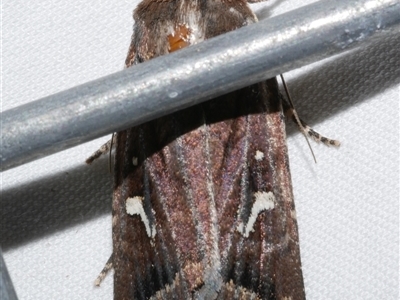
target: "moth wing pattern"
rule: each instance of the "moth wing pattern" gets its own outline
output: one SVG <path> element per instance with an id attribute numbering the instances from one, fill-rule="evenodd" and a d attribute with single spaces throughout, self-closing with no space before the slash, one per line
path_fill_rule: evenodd
<path id="1" fill-rule="evenodd" d="M 113 200 L 113 241 L 114 291 L 115 299 L 305 299 L 299 249 L 297 225 L 288 162 L 284 122 L 276 79 L 270 79 L 173 114 L 118 133 L 116 145 L 115 182 Z M 127 67 L 173 51 L 178 47 L 192 44 L 255 22 L 256 18 L 245 1 L 167 1 L 145 0 L 139 5 L 134 14 L 135 24 L 134 33 L 126 62 Z"/>

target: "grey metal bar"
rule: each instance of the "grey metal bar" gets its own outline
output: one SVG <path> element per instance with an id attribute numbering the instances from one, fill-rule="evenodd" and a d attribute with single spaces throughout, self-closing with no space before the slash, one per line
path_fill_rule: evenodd
<path id="1" fill-rule="evenodd" d="M 322 59 L 360 45 L 364 45 L 368 39 L 379 34 L 399 32 L 400 18 L 400 4 L 398 0 L 324 0 L 218 37 L 171 54 L 153 60 L 65 91 L 4 112 L 1 116 L 2 122 L 2 137 L 1 152 L 2 171 L 116 131 L 136 125 L 228 92 L 275 76 L 279 74 Z"/>
<path id="2" fill-rule="evenodd" d="M 6 267 L 3 257 L 1 249 L 0 250 L 0 299 L 3 300 L 18 300 L 15 290 L 14 290 L 12 282 Z"/>

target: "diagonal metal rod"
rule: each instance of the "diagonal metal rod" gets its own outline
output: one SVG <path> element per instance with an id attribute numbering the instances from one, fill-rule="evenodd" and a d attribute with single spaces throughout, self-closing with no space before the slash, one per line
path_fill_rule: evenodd
<path id="1" fill-rule="evenodd" d="M 7 268 L 4 261 L 1 248 L 0 249 L 0 299 L 5 300 L 16 300 L 18 299 L 12 283 L 11 279 L 7 270 Z"/>
<path id="2" fill-rule="evenodd" d="M 400 17 L 400 2 L 396 0 L 324 0 L 212 39 L 169 55 L 158 58 L 131 68 L 38 100 L 2 113 L 1 169 L 5 170 L 116 131 L 140 124 L 183 108 L 200 103 L 218 95 L 252 84 L 358 46 L 364 45 L 371 37 L 386 34 L 399 33 Z"/>

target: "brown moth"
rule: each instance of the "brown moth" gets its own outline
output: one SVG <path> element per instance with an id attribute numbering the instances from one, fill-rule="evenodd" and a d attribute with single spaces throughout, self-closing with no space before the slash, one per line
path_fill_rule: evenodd
<path id="1" fill-rule="evenodd" d="M 114 299 L 305 299 L 300 257 L 298 231 L 290 177 L 281 98 L 275 78 L 239 90 L 173 114 L 118 133 L 116 140 L 115 178 L 113 198 L 113 251 L 112 264 L 115 271 L 114 284 Z M 128 67 L 258 21 L 246 2 L 256 1 L 232 0 L 143 0 L 134 12 L 134 31 L 126 62 Z M 106 148 L 89 158 L 89 163 L 102 152 L 106 152 Z M 311 130 L 309 135 L 317 135 Z"/>

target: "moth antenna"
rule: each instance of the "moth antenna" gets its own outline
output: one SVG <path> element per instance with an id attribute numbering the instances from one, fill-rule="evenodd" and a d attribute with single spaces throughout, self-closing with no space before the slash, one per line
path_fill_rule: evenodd
<path id="1" fill-rule="evenodd" d="M 283 76 L 284 75 L 280 74 L 280 77 L 285 90 L 286 95 L 287 95 L 290 107 L 292 109 L 292 113 L 293 117 L 294 118 L 296 123 L 299 127 L 300 130 L 305 138 L 310 150 L 313 157 L 315 163 L 317 163 L 317 161 L 314 153 L 310 143 L 306 132 L 307 132 L 300 119 L 295 109 L 287 86 Z"/>
<path id="2" fill-rule="evenodd" d="M 111 169 L 112 165 L 111 167 L 112 163 L 112 158 L 111 153 L 112 155 L 112 149 L 114 145 L 113 140 L 114 142 L 114 133 L 112 133 L 111 142 L 111 146 L 108 148 L 110 148 L 109 151 L 109 172 L 111 175 L 112 171 Z"/>
<path id="3" fill-rule="evenodd" d="M 95 286 L 100 286 L 101 282 L 103 281 L 107 274 L 113 267 L 113 254 L 112 254 L 106 263 L 104 267 L 94 282 Z"/>

